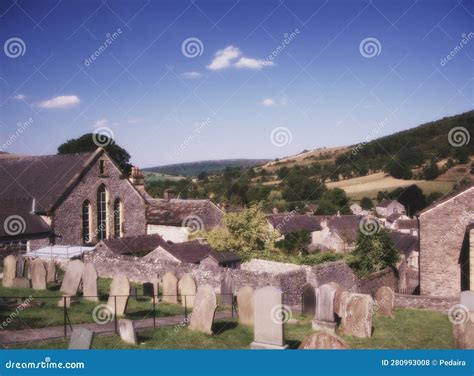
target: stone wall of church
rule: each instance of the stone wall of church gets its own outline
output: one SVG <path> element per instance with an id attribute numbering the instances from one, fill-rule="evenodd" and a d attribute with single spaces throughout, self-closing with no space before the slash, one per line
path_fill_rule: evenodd
<path id="1" fill-rule="evenodd" d="M 61 234 L 56 239 L 56 244 L 71 245 L 82 245 L 82 205 L 86 199 L 91 205 L 90 225 L 93 244 L 97 241 L 98 234 L 97 227 L 97 189 L 104 183 L 107 189 L 107 205 L 108 209 L 107 226 L 107 233 L 109 237 L 113 237 L 113 218 L 114 202 L 118 197 L 122 202 L 123 206 L 122 221 L 123 236 L 134 236 L 146 234 L 146 219 L 145 214 L 146 210 L 144 200 L 127 179 L 123 177 L 121 171 L 115 167 L 109 157 L 104 154 L 94 163 L 86 174 L 54 212 L 53 221 L 54 232 Z M 105 160 L 105 168 L 103 176 L 99 174 L 99 159 Z"/>

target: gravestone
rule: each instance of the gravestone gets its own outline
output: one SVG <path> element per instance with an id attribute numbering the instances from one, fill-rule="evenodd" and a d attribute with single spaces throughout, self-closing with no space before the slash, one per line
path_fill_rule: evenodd
<path id="1" fill-rule="evenodd" d="M 242 287 L 238 290 L 237 297 L 237 301 L 239 322 L 244 325 L 253 326 L 254 322 L 254 289 L 250 286 L 247 285 Z"/>
<path id="2" fill-rule="evenodd" d="M 64 295 L 71 296 L 76 296 L 77 292 L 83 274 L 84 266 L 83 262 L 80 260 L 74 260 L 67 263 L 66 271 L 62 283 L 60 290 Z"/>
<path id="3" fill-rule="evenodd" d="M 23 276 L 24 277 L 28 279 L 31 279 L 31 260 L 28 258 L 26 258 L 24 263 Z"/>
<path id="4" fill-rule="evenodd" d="M 314 319 L 312 323 L 312 328 L 315 330 L 328 331 L 326 332 L 335 333 L 336 323 L 334 312 L 334 303 L 336 292 L 337 291 L 335 287 L 329 284 L 325 284 L 316 289 L 316 306 L 315 315 Z"/>
<path id="5" fill-rule="evenodd" d="M 339 311 L 341 295 L 344 290 L 342 286 L 339 283 L 335 282 L 330 282 L 329 285 L 335 288 L 336 292 L 335 293 L 333 305 L 335 314 L 338 309 Z"/>
<path id="6" fill-rule="evenodd" d="M 10 256 L 5 257 L 4 261 L 3 276 L 3 287 L 12 287 L 13 280 L 16 276 L 16 265 L 17 261 L 15 256 L 13 255 L 8 255 Z"/>
<path id="7" fill-rule="evenodd" d="M 370 338 L 372 333 L 372 323 L 373 301 L 372 297 L 370 295 L 362 294 L 351 294 L 347 301 L 346 310 L 346 314 L 343 320 L 343 334 L 361 338 Z"/>
<path id="8" fill-rule="evenodd" d="M 375 304 L 378 314 L 382 316 L 389 316 L 389 317 L 393 315 L 393 311 L 395 299 L 395 295 L 393 290 L 389 287 L 383 286 L 376 290 L 375 299 Z"/>
<path id="9" fill-rule="evenodd" d="M 163 279 L 163 302 L 175 304 L 179 303 L 178 302 L 177 298 L 178 292 L 178 280 L 176 276 L 172 273 L 168 272 L 164 274 Z"/>
<path id="10" fill-rule="evenodd" d="M 283 294 L 280 290 L 272 286 L 268 286 L 256 290 L 254 294 L 254 340 L 250 346 L 253 349 L 284 349 L 288 347 L 284 342 L 284 327 L 283 323 L 284 315 L 282 314 L 283 306 Z"/>
<path id="11" fill-rule="evenodd" d="M 189 308 L 193 308 L 194 306 L 195 298 L 197 289 L 195 281 L 189 273 L 185 273 L 179 281 L 179 286 L 181 297 L 181 302 L 182 306 L 185 306 Z"/>
<path id="12" fill-rule="evenodd" d="M 33 290 L 46 290 L 46 270 L 44 264 L 42 260 L 37 258 L 31 264 L 32 286 Z"/>
<path id="13" fill-rule="evenodd" d="M 31 288 L 31 284 L 29 279 L 21 277 L 17 277 L 13 279 L 12 288 Z"/>
<path id="14" fill-rule="evenodd" d="M 137 288 L 132 286 L 130 290 L 130 297 L 131 299 L 136 301 L 137 299 L 138 293 Z"/>
<path id="15" fill-rule="evenodd" d="M 217 306 L 217 298 L 213 288 L 207 284 L 199 287 L 196 294 L 193 310 L 191 314 L 189 329 L 201 332 L 207 334 L 212 334 L 212 326 Z"/>
<path id="16" fill-rule="evenodd" d="M 94 332 L 86 328 L 78 327 L 73 330 L 71 336 L 69 344 L 69 349 L 74 350 L 86 350 L 90 349 L 92 341 L 94 334 Z"/>
<path id="17" fill-rule="evenodd" d="M 142 284 L 143 296 L 153 297 L 155 296 L 154 285 L 152 282 L 146 282 Z"/>
<path id="18" fill-rule="evenodd" d="M 337 335 L 325 332 L 319 332 L 315 333 L 304 339 L 298 349 L 348 349 L 350 348 L 346 342 L 341 338 Z"/>
<path id="19" fill-rule="evenodd" d="M 302 311 L 303 315 L 313 317 L 315 314 L 316 300 L 316 296 L 315 287 L 309 283 L 305 283 L 307 284 L 303 285 L 302 292 L 302 306 L 303 304 Z"/>
<path id="20" fill-rule="evenodd" d="M 350 295 L 349 291 L 344 290 L 339 293 L 336 293 L 336 295 L 334 305 L 335 314 L 341 319 L 345 316 L 347 301 Z"/>
<path id="21" fill-rule="evenodd" d="M 50 259 L 47 264 L 47 283 L 50 283 L 55 282 L 56 278 L 56 265 L 54 260 L 52 259 Z"/>
<path id="22" fill-rule="evenodd" d="M 17 257 L 16 268 L 16 277 L 23 277 L 24 275 L 25 263 L 25 259 L 23 255 L 21 254 L 20 253 Z"/>
<path id="23" fill-rule="evenodd" d="M 233 303 L 234 293 L 235 289 L 235 285 L 234 280 L 230 272 L 227 270 L 224 275 L 224 277 L 221 282 L 221 304 L 227 306 L 231 306 Z"/>
<path id="24" fill-rule="evenodd" d="M 118 316 L 122 316 L 125 312 L 129 297 L 131 288 L 130 283 L 127 277 L 123 274 L 119 274 L 114 277 L 110 286 L 109 298 L 107 304 L 110 309 L 114 314 Z"/>
<path id="25" fill-rule="evenodd" d="M 98 289 L 97 284 L 98 274 L 95 267 L 94 267 L 93 263 L 89 262 L 84 265 L 83 276 L 82 275 L 83 285 L 83 293 L 84 299 L 95 302 L 99 302 L 98 293 Z"/>
<path id="26" fill-rule="evenodd" d="M 137 338 L 133 320 L 125 319 L 120 319 L 118 323 L 119 327 L 120 336 L 123 342 L 134 345 L 137 345 Z"/>

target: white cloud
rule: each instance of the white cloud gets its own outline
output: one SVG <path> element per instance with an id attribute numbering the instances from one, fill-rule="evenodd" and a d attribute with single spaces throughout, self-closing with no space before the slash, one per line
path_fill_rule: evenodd
<path id="1" fill-rule="evenodd" d="M 240 68 L 259 70 L 266 66 L 272 66 L 273 62 L 269 61 L 253 59 L 254 58 L 241 57 L 237 63 L 236 62 L 235 67 Z"/>
<path id="2" fill-rule="evenodd" d="M 199 72 L 195 71 L 188 71 L 190 72 L 185 72 L 181 74 L 182 77 L 186 79 L 195 79 L 200 77 L 203 75 Z"/>
<path id="3" fill-rule="evenodd" d="M 100 119 L 99 119 L 95 122 L 94 127 L 97 128 L 103 127 L 107 127 L 109 123 L 107 118 L 102 118 Z"/>
<path id="4" fill-rule="evenodd" d="M 48 100 L 41 102 L 37 105 L 41 108 L 47 109 L 64 108 L 70 107 L 76 105 L 80 103 L 80 98 L 74 95 L 70 95 L 72 96 L 58 96 Z"/>
<path id="5" fill-rule="evenodd" d="M 236 59 L 241 55 L 241 51 L 238 48 L 231 45 L 221 50 L 217 51 L 213 60 L 207 67 L 212 70 L 218 70 L 230 67 L 231 65 L 231 61 Z"/>
<path id="6" fill-rule="evenodd" d="M 265 106 L 269 107 L 277 105 L 276 104 L 276 103 L 273 99 L 269 98 L 264 99 L 261 103 L 262 104 Z"/>
<path id="7" fill-rule="evenodd" d="M 14 96 L 13 95 L 13 99 L 18 100 L 23 100 L 27 97 L 26 96 L 22 94 L 18 94 Z"/>

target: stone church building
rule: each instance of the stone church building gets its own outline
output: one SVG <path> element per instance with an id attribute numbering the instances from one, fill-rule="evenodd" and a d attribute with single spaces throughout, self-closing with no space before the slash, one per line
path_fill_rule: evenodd
<path id="1" fill-rule="evenodd" d="M 447 197 L 425 209 L 418 215 L 420 240 L 420 291 L 422 295 L 443 296 L 458 296 L 461 291 L 474 290 L 474 187 L 472 186 L 462 191 L 455 193 Z"/>
<path id="2" fill-rule="evenodd" d="M 154 200 L 145 192 L 144 179 L 138 168 L 132 168 L 131 176 L 126 176 L 102 148 L 98 148 L 95 152 L 73 154 L 42 156 L 0 156 L 0 244 L 28 243 L 29 246 L 38 247 L 52 244 L 74 246 L 95 244 L 104 239 L 144 235 L 148 233 L 147 212 L 160 201 Z M 162 210 L 151 218 L 153 226 L 170 225 L 168 211 L 174 212 L 173 203 L 168 203 L 167 210 Z M 199 217 L 205 228 L 219 226 L 222 213 L 215 205 L 210 207 L 213 221 L 208 224 L 205 216 Z M 176 204 L 181 216 L 186 217 L 199 214 L 194 213 L 197 201 L 207 202 L 210 200 L 194 200 L 194 205 Z M 177 227 L 183 227 L 183 223 L 172 223 Z"/>

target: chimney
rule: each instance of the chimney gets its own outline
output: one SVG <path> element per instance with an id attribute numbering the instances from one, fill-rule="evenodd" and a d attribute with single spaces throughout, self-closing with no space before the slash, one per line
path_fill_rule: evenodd
<path id="1" fill-rule="evenodd" d="M 170 189 L 166 189 L 164 192 L 164 200 L 169 201 L 174 198 L 175 198 L 175 194 L 174 190 Z"/>
<path id="2" fill-rule="evenodd" d="M 278 214 L 279 211 L 278 208 L 274 207 L 272 211 L 273 211 L 273 214 Z"/>
<path id="3" fill-rule="evenodd" d="M 145 194 L 144 180 L 144 176 L 141 172 L 139 168 L 135 166 L 133 166 L 131 172 L 129 180 L 141 194 Z"/>

